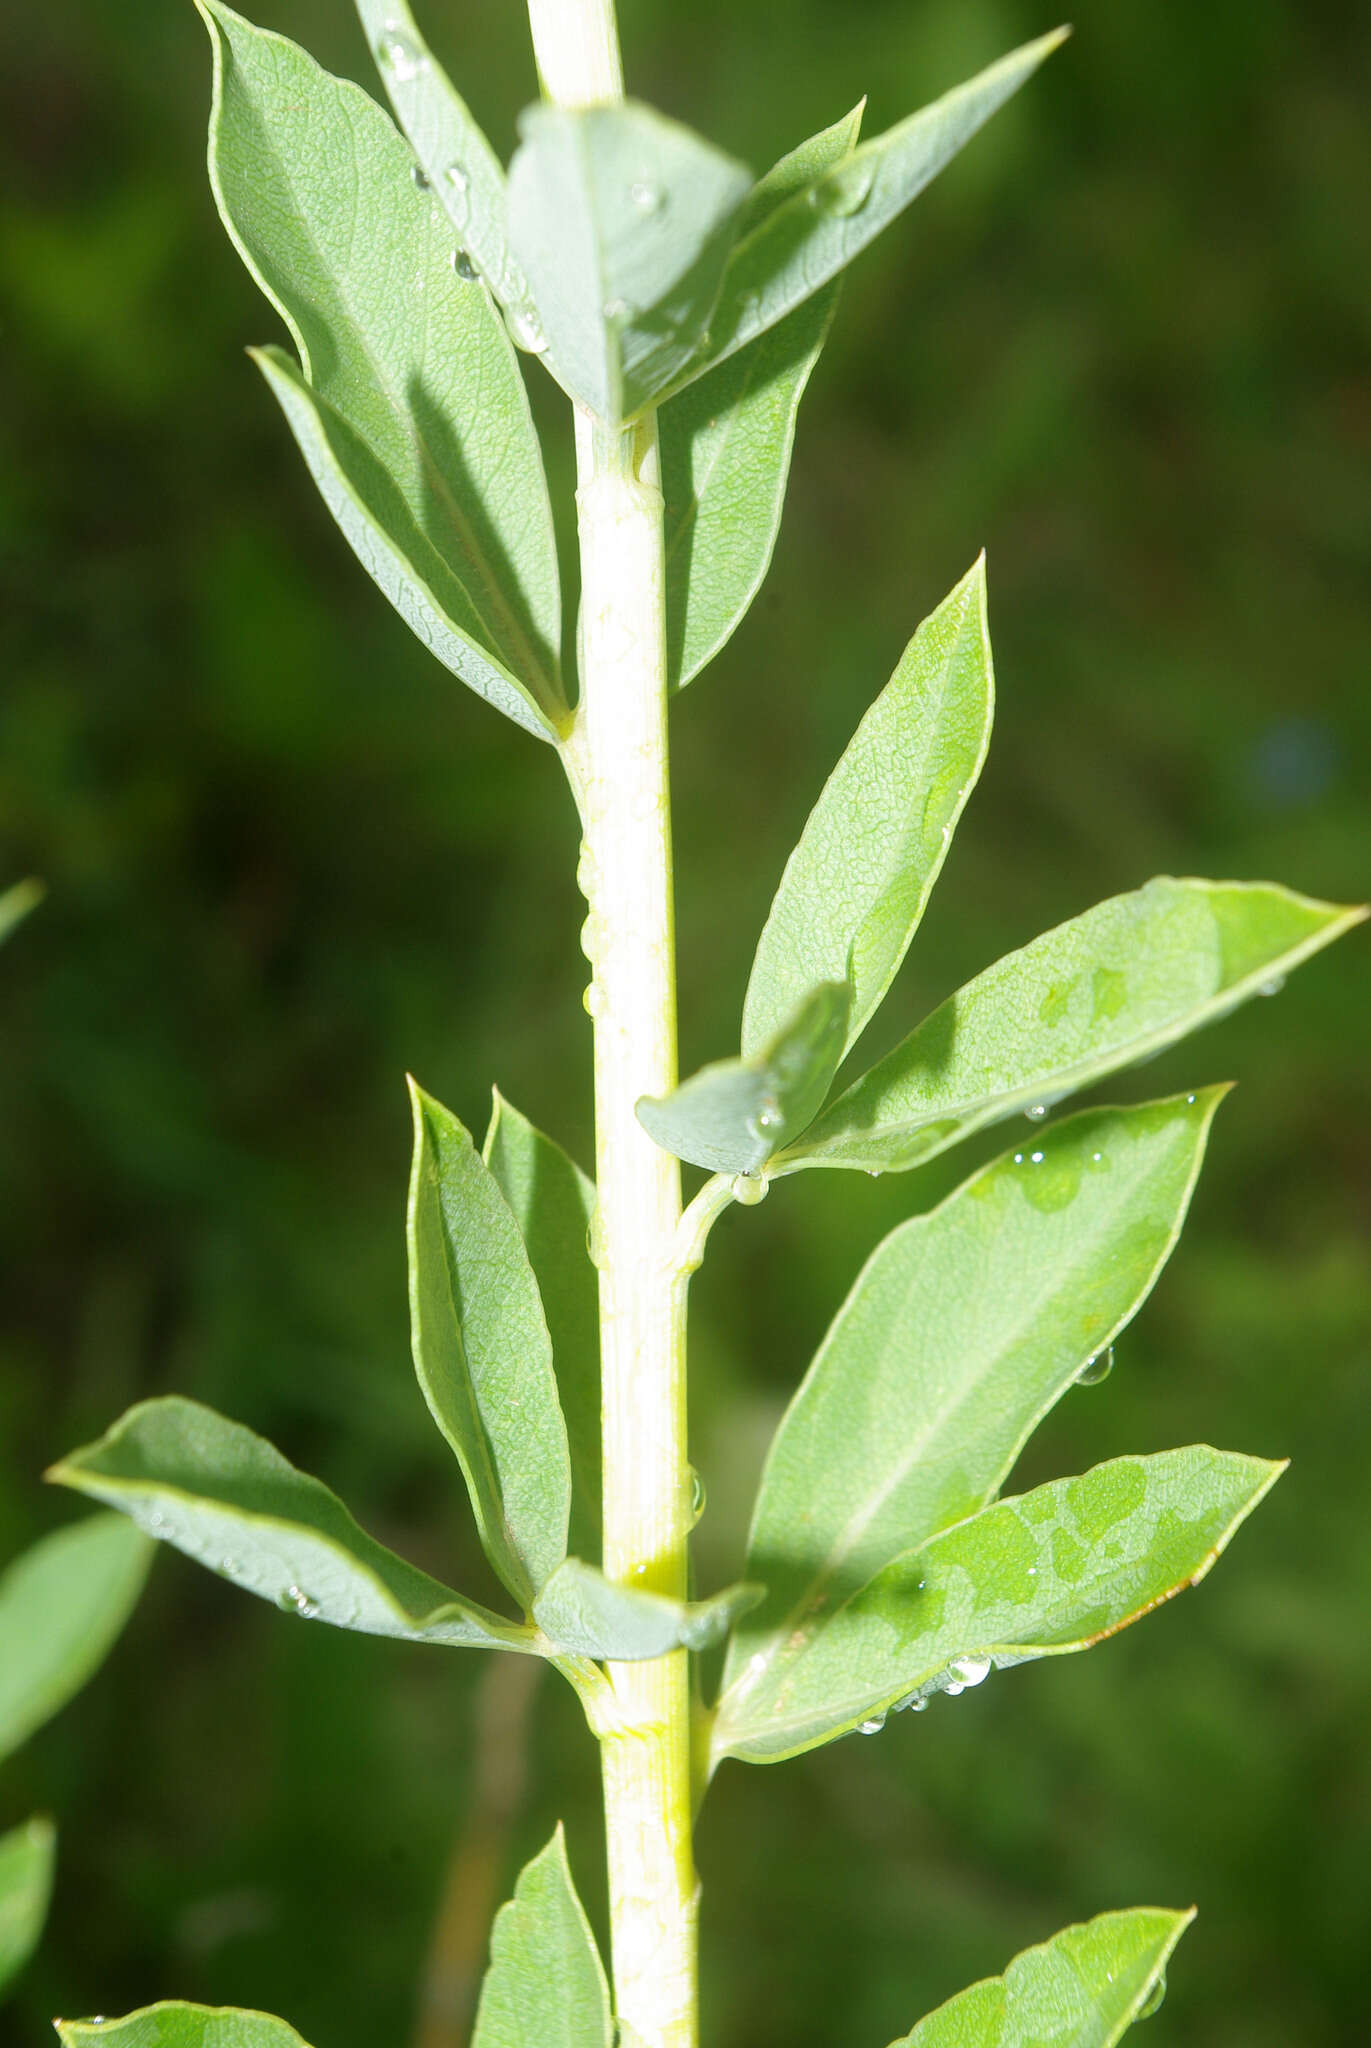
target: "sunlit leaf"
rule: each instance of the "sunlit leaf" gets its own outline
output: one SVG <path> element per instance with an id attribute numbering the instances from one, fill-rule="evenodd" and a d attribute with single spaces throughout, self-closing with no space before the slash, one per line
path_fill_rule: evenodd
<path id="1" fill-rule="evenodd" d="M 845 983 L 827 983 L 811 990 L 772 1038 L 749 1058 L 718 1062 L 705 1067 L 665 1098 L 642 1097 L 637 1106 L 638 1119 L 660 1147 L 680 1158 L 714 1171 L 758 1175 L 771 1157 L 810 1122 L 824 1098 L 842 1054 L 850 993 Z"/>
<path id="2" fill-rule="evenodd" d="M 0 1757 L 7 1755 L 63 1706 L 92 1676 L 119 1634 L 144 1584 L 153 1546 L 121 1516 L 101 1514 L 58 1531 L 39 1541 L 9 1565 L 0 1581 Z"/>
<path id="3" fill-rule="evenodd" d="M 367 1536 L 329 1488 L 295 1468 L 266 1440 L 198 1403 L 172 1396 L 132 1407 L 97 1443 L 70 1454 L 46 1476 L 119 1510 L 150 1535 L 166 1541 L 235 1584 L 297 1615 L 365 1633 L 458 1646 L 536 1650 L 536 1634 L 464 1599 Z"/>
<path id="4" fill-rule="evenodd" d="M 600 1552 L 600 1387 L 598 1277 L 588 1245 L 596 1199 L 594 1184 L 563 1151 L 496 1091 L 482 1155 L 514 1215 L 536 1279 L 551 1340 L 558 1392 L 566 1424 L 572 1476 L 570 1547 L 577 1555 L 595 1558 Z"/>
<path id="5" fill-rule="evenodd" d="M 778 1174 L 818 1165 L 895 1172 L 920 1163 L 977 1129 L 1020 1111 L 1041 1114 L 1060 1098 L 1154 1054 L 1258 993 L 1274 993 L 1287 973 L 1363 919 L 1367 911 L 1324 903 L 1274 885 L 1157 878 L 1138 891 L 1107 900 L 1002 959 L 952 996 L 892 1052 L 839 1096 L 772 1171 Z"/>
<path id="6" fill-rule="evenodd" d="M 890 1710 L 920 1705 L 940 1693 L 960 1694 L 999 1667 L 1089 1648 L 1201 1578 L 1285 1467 L 1269 1461 L 1195 1446 L 1150 1457 L 1125 1457 L 988 1507 L 899 1558 L 833 1608 L 799 1620 L 774 1655 L 745 1666 L 720 1704 L 713 1752 L 763 1763 L 789 1757 L 866 1724 L 874 1733 Z"/>
<path id="7" fill-rule="evenodd" d="M 872 1255 L 835 1319 L 777 1431 L 763 1471 L 748 1547 L 747 1575 L 768 1584 L 768 1601 L 735 1632 L 723 1685 L 780 1656 L 796 1625 L 835 1605 L 894 1559 L 993 1500 L 1037 1424 L 1137 1312 L 1179 1237 L 1221 1090 L 1129 1109 L 1093 1111 L 1065 1121 L 983 1168 L 934 1210 L 896 1227 Z"/>
<path id="8" fill-rule="evenodd" d="M 948 850 L 953 831 L 986 756 L 993 708 L 993 677 L 985 602 L 983 557 L 911 638 L 890 681 L 863 719 L 815 807 L 787 864 L 757 948 L 744 1008 L 742 1044 L 745 1055 L 769 1038 L 806 989 L 821 981 L 848 981 L 852 991 L 845 1050 L 856 1040 L 900 966 Z"/>
<path id="9" fill-rule="evenodd" d="M 212 2008 L 168 2000 L 120 2018 L 55 2022 L 63 2048 L 103 2048 L 106 2043 L 111 2048 L 308 2048 L 299 2034 L 285 2022 L 263 2013 L 233 2008 Z"/>
<path id="10" fill-rule="evenodd" d="M 45 893 L 44 885 L 38 879 L 30 878 L 12 885 L 0 895 L 0 941 L 4 941 L 14 929 L 41 901 Z"/>
<path id="11" fill-rule="evenodd" d="M 534 1273 L 511 1208 L 461 1122 L 411 1082 L 415 1145 L 409 1207 L 410 1294 L 413 1358 L 425 1401 L 463 1469 L 485 1552 L 504 1583 L 525 1608 L 566 1554 L 571 1479 L 566 1427 L 560 1408 L 550 1340 Z"/>
<path id="12" fill-rule="evenodd" d="M 568 715 L 558 673 L 560 605 L 553 531 L 539 449 L 505 323 L 484 286 L 457 275 L 452 228 L 431 192 L 417 189 L 411 152 L 381 108 L 355 85 L 333 78 L 285 38 L 259 30 L 218 0 L 201 0 L 216 56 L 210 143 L 211 178 L 222 218 L 249 269 L 290 330 L 303 369 L 274 349 L 256 357 L 284 410 L 320 489 L 364 565 L 425 643 L 470 686 L 539 737 L 556 739 Z"/>
<path id="13" fill-rule="evenodd" d="M 637 102 L 573 109 L 546 104 L 527 109 L 520 121 L 521 143 L 510 166 L 508 210 L 509 243 L 533 291 L 548 349 L 548 364 L 572 396 L 610 425 L 630 416 L 655 397 L 695 351 L 713 308 L 732 235 L 732 222 L 751 185 L 746 170 L 688 129 Z"/>
<path id="14" fill-rule="evenodd" d="M 1048 2048 L 1113 2048 L 1132 2023 L 1148 2009 L 1169 1959 L 1195 1914 L 1141 1908 L 1105 1914 L 1066 1930 L 1015 1958 L 1002 1977 L 983 1980 L 946 2003 L 891 2048 Z"/>
<path id="15" fill-rule="evenodd" d="M 760 1587 L 740 1583 L 704 1601 L 686 1602 L 610 1582 L 594 1567 L 571 1556 L 554 1572 L 534 1606 L 533 1617 L 558 1650 L 595 1659 L 643 1662 L 682 1647 L 701 1652 L 723 1639 L 738 1617 L 761 1599 Z"/>
<path id="16" fill-rule="evenodd" d="M 496 1915 L 491 1942 L 491 1960 L 483 1983 L 471 2048 L 613 2048 L 614 2028 L 603 1967 L 568 1865 L 563 1834 L 560 1824 L 550 1842 L 521 1872 L 513 1898 Z"/>

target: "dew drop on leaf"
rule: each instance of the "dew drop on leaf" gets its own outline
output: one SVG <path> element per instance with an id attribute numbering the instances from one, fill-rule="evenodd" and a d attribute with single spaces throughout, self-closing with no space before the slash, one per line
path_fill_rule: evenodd
<path id="1" fill-rule="evenodd" d="M 1150 2018 L 1160 2009 L 1165 1999 L 1167 1988 L 1166 1975 L 1161 1975 L 1155 1981 L 1137 2015 L 1138 2020 Z"/>
<path id="2" fill-rule="evenodd" d="M 979 1656 L 968 1656 L 953 1660 L 949 1668 L 953 1676 L 956 1692 L 978 1685 L 989 1675 L 992 1668 L 992 1658 Z M 954 1691 L 954 1686 L 948 1686 L 947 1691 Z"/>
<path id="3" fill-rule="evenodd" d="M 453 264 L 456 274 L 464 283 L 477 281 L 478 273 L 465 249 L 459 249 L 454 253 Z"/>
<path id="4" fill-rule="evenodd" d="M 241 1564 L 236 1558 L 226 1557 L 221 1560 L 219 1569 L 225 1575 L 231 1578 L 239 1576 L 242 1570 Z"/>
<path id="5" fill-rule="evenodd" d="M 626 322 L 630 316 L 631 309 L 627 301 L 617 297 L 606 301 L 602 309 L 603 317 L 608 324 L 617 325 Z"/>
<path id="6" fill-rule="evenodd" d="M 1027 1119 L 1034 1122 L 1042 1121 L 1047 1116 L 1049 1104 L 1040 1103 L 1028 1107 L 1024 1113 Z"/>
<path id="7" fill-rule="evenodd" d="M 882 1731 L 886 1722 L 887 1714 L 883 1712 L 858 1724 L 858 1732 L 864 1735 L 875 1735 Z"/>
<path id="8" fill-rule="evenodd" d="M 1110 1346 L 1089 1358 L 1076 1374 L 1075 1384 L 1083 1386 L 1093 1386 L 1101 1383 L 1109 1376 L 1114 1364 L 1114 1346 Z"/>
<path id="9" fill-rule="evenodd" d="M 688 1468 L 690 1489 L 689 1516 L 691 1529 L 697 1525 L 703 1514 L 706 1504 L 706 1490 L 703 1479 L 697 1470 L 692 1466 Z"/>
<path id="10" fill-rule="evenodd" d="M 452 161 L 444 167 L 442 175 L 445 183 L 451 191 L 464 196 L 469 189 L 470 181 L 469 174 L 461 161 Z"/>
<path id="11" fill-rule="evenodd" d="M 874 167 L 868 164 L 858 164 L 835 172 L 812 187 L 809 196 L 812 205 L 819 211 L 832 216 L 848 217 L 858 212 L 865 204 L 870 194 L 874 178 Z"/>
<path id="12" fill-rule="evenodd" d="M 545 353 L 548 347 L 548 339 L 536 314 L 530 309 L 522 307 L 511 308 L 508 316 L 510 332 L 516 346 L 525 352 L 535 355 Z"/>
<path id="13" fill-rule="evenodd" d="M 647 180 L 634 181 L 629 190 L 629 198 L 632 205 L 641 213 L 649 216 L 660 212 L 665 204 L 665 195 L 661 187 Z"/>
<path id="14" fill-rule="evenodd" d="M 1259 994 L 1264 997 L 1270 997 L 1279 993 L 1285 985 L 1285 975 L 1277 975 L 1259 984 Z"/>
<path id="15" fill-rule="evenodd" d="M 424 60 L 416 48 L 402 35 L 394 30 L 387 30 L 382 36 L 377 46 L 377 59 L 384 71 L 388 71 L 398 83 L 411 82 L 423 68 Z"/>
<path id="16" fill-rule="evenodd" d="M 431 190 L 431 181 L 427 173 L 420 164 L 415 164 L 411 171 L 412 180 L 417 190 L 424 192 Z"/>
<path id="17" fill-rule="evenodd" d="M 733 1178 L 730 1191 L 734 1200 L 742 1206 L 757 1206 L 766 1196 L 769 1184 L 763 1175 L 740 1173 Z"/>
<path id="18" fill-rule="evenodd" d="M 318 1603 L 307 1593 L 297 1585 L 292 1584 L 278 1598 L 278 1604 L 283 1611 L 293 1612 L 304 1618 L 312 1618 L 318 1615 L 319 1609 Z"/>

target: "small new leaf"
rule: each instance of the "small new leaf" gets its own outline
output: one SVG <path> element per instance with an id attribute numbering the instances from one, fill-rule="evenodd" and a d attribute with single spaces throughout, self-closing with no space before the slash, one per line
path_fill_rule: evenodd
<path id="1" fill-rule="evenodd" d="M 759 1174 L 773 1155 L 807 1128 L 823 1101 L 843 1053 L 850 992 L 845 983 L 825 983 L 809 991 L 775 1035 L 752 1056 L 710 1064 L 665 1098 L 643 1097 L 637 1105 L 637 1117 L 658 1145 L 679 1158 L 715 1171 L 749 1176 Z"/>
<path id="2" fill-rule="evenodd" d="M 527 110 L 520 121 L 521 143 L 509 168 L 508 239 L 536 301 L 551 368 L 570 395 L 613 427 L 652 402 L 697 350 L 715 302 L 737 212 L 751 183 L 744 169 L 689 130 L 637 102 L 572 109 L 544 104 Z"/>
<path id="3" fill-rule="evenodd" d="M 483 1982 L 471 2048 L 613 2048 L 614 2030 L 605 1973 L 570 1871 L 560 1823 L 549 1843 L 521 1872 L 513 1897 L 497 1914 L 492 1932 L 490 1964 Z"/>
<path id="4" fill-rule="evenodd" d="M 498 1183 L 458 1119 L 411 1082 L 414 1144 L 408 1223 L 412 1344 L 416 1372 L 431 1414 L 462 1465 L 484 1549 L 494 1569 L 524 1609 L 566 1554 L 571 1481 L 567 1435 L 553 1370 L 552 1347 L 535 1277 L 516 1221 Z"/>
<path id="5" fill-rule="evenodd" d="M 120 2018 L 54 2022 L 64 2048 L 309 2048 L 300 2035 L 286 2023 L 265 2013 L 235 2008 L 213 2008 L 175 2001 L 162 2002 Z"/>
<path id="6" fill-rule="evenodd" d="M 600 1381 L 598 1276 L 587 1246 L 596 1200 L 594 1184 L 555 1142 L 537 1129 L 496 1090 L 482 1155 L 516 1220 L 537 1283 L 551 1341 L 557 1387 L 566 1424 L 572 1481 L 569 1545 L 579 1555 L 598 1556 L 600 1549 Z"/>
<path id="7" fill-rule="evenodd" d="M 742 1046 L 746 1055 L 771 1036 L 804 989 L 820 981 L 848 979 L 852 992 L 845 1051 L 860 1034 L 901 964 L 947 854 L 953 831 L 985 760 L 994 708 L 983 556 L 912 637 L 888 685 L 868 711 L 815 806 L 787 865 L 758 945 L 744 1007 Z"/>
<path id="8" fill-rule="evenodd" d="M 464 1647 L 492 1647 L 537 1652 L 536 1633 L 467 1601 L 366 1535 L 330 1489 L 290 1464 L 275 1448 L 255 1433 L 194 1402 L 173 1396 L 133 1407 L 96 1443 L 74 1453 L 49 1470 L 48 1479 L 100 1500 L 228 1580 L 292 1613 L 364 1633 Z"/>
<path id="9" fill-rule="evenodd" d="M 152 1544 L 120 1515 L 99 1514 L 41 1539 L 11 1564 L 0 1580 L 0 1759 L 12 1752 L 29 1734 L 56 1713 L 93 1675 L 122 1629 L 143 1587 L 152 1555 Z"/>
<path id="10" fill-rule="evenodd" d="M 51 1893 L 57 1837 L 52 1822 L 44 1817 L 37 1817 L 0 1836 L 0 1996 L 6 1991 L 36 1947 L 46 1916 Z"/>
<path id="11" fill-rule="evenodd" d="M 1233 1534 L 1284 1470 L 1284 1464 L 1193 1446 L 1151 1457 L 1126 1457 L 992 1505 L 894 1561 L 837 1607 L 799 1621 L 776 1655 L 744 1669 L 720 1703 L 713 1754 L 767 1763 L 789 1757 L 942 1692 L 959 1693 L 995 1668 L 1090 1648 L 1204 1577 Z"/>
<path id="12" fill-rule="evenodd" d="M 1141 1908 L 1105 1914 L 1068 1929 L 1017 1956 L 1001 1977 L 983 1980 L 945 2003 L 891 2048 L 1038 2048 L 1046 2041 L 1069 2043 L 1071 2048 L 1112 2048 L 1144 2011 L 1194 1913 Z"/>
<path id="13" fill-rule="evenodd" d="M 768 570 L 780 525 L 800 401 L 827 335 L 840 287 L 834 283 L 744 350 L 684 388 L 659 414 L 659 443 L 665 511 L 666 614 L 669 686 L 683 688 L 723 647 L 746 614 Z M 782 159 L 754 189 L 741 216 L 744 225 L 850 155 L 856 144 L 862 107 Z"/>
<path id="14" fill-rule="evenodd" d="M 979 1171 L 934 1210 L 897 1226 L 874 1252 L 842 1306 L 777 1431 L 764 1468 L 749 1540 L 747 1572 L 770 1588 L 767 1603 L 734 1633 L 723 1681 L 725 1689 L 780 1656 L 798 1622 L 830 1608 L 893 1560 L 993 1500 L 1039 1421 L 1137 1313 L 1178 1240 L 1222 1089 L 1130 1109 L 1093 1111 L 1065 1121 Z"/>
<path id="15" fill-rule="evenodd" d="M 849 161 L 811 182 L 774 207 L 767 207 L 736 243 L 730 255 L 706 344 L 680 380 L 699 375 L 767 330 L 834 278 L 923 190 L 954 155 L 1062 42 L 1067 31 L 1059 30 L 1026 45 L 858 149 Z"/>
<path id="16" fill-rule="evenodd" d="M 1324 903 L 1274 885 L 1162 878 L 1131 894 L 1112 898 L 1008 955 L 952 996 L 894 1050 L 841 1094 L 772 1171 L 778 1175 L 814 1165 L 896 1172 L 921 1163 L 976 1130 L 1015 1113 L 1044 1108 L 1126 1066 L 1142 1061 L 1259 993 L 1273 993 L 1287 973 L 1365 918 L 1366 909 Z"/>
<path id="17" fill-rule="evenodd" d="M 685 1602 L 608 1581 L 598 1569 L 572 1556 L 553 1574 L 535 1604 L 532 1615 L 558 1652 L 617 1661 L 648 1661 L 683 1647 L 700 1653 L 723 1640 L 738 1618 L 763 1598 L 763 1588 L 742 1582 L 702 1602 Z"/>
<path id="18" fill-rule="evenodd" d="M 216 201 L 231 238 L 260 287 L 285 321 L 300 355 L 300 370 L 274 349 L 256 356 L 326 500 L 362 563 L 415 631 L 462 680 L 537 736 L 556 741 L 569 715 L 558 672 L 560 603 L 554 539 L 540 452 L 505 322 L 485 289 L 456 275 L 452 231 L 432 194 L 416 188 L 411 151 L 377 103 L 349 82 L 334 79 L 290 41 L 258 29 L 219 0 L 201 0 L 216 59 L 209 165 Z"/>

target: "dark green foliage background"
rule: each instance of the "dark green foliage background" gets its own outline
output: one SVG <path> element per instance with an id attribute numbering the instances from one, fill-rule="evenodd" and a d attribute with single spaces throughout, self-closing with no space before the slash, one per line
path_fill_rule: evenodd
<path id="1" fill-rule="evenodd" d="M 176 1390 L 225 1407 L 331 1482 L 377 1534 L 478 1593 L 486 1587 L 454 1467 L 424 1415 L 408 1364 L 402 1245 L 407 1069 L 475 1123 L 491 1081 L 586 1156 L 590 1099 L 571 814 L 552 759 L 432 667 L 345 554 L 242 347 L 278 334 L 215 222 L 202 168 L 208 51 L 184 0 L 52 0 L 0 28 L 3 663 L 0 783 L 2 878 L 41 873 L 51 896 L 1 961 L 0 1556 L 72 1512 L 35 1474 L 138 1396 Z M 995 747 L 919 942 L 872 1036 L 878 1050 L 966 975 L 1049 924 L 1158 871 L 1278 878 L 1333 898 L 1367 893 L 1369 316 L 1366 10 L 1305 0 L 1082 0 L 1075 41 L 858 269 L 806 405 L 780 559 L 751 620 L 676 714 L 683 1053 L 688 1067 L 730 1049 L 755 932 L 808 803 L 916 622 L 988 545 L 1001 703 Z M 701 1831 L 709 2048 L 879 2048 L 935 2002 L 1069 1920 L 1124 1903 L 1201 1904 L 1156 2035 L 1179 2048 L 1330 2048 L 1364 2038 L 1371 1704 L 1366 1021 L 1371 948 L 1355 937 L 1287 990 L 1110 1092 L 1127 1097 L 1236 1074 L 1186 1240 L 1102 1389 L 1072 1396 L 1031 1450 L 1030 1477 L 1200 1438 L 1296 1462 L 1206 1589 L 1090 1657 L 1018 1671 L 930 1714 L 767 1771 L 725 1767 Z M 47 1804 L 64 1830 L 54 1926 L 0 2031 L 21 2048 L 48 2039 L 47 2017 L 179 1995 L 279 2009 L 319 2048 L 402 2043 L 444 1861 L 471 1802 L 475 1660 L 302 1627 L 169 1556 L 103 1678 L 0 1777 L 0 1824 Z M 1027 0 L 625 0 L 632 84 L 760 165 L 870 90 L 873 130 L 1051 20 Z M 722 1226 L 696 1300 L 697 1454 L 711 1493 L 698 1551 L 706 1584 L 732 1571 L 762 1444 L 817 1338 L 875 1237 L 970 1167 L 970 1150 L 916 1179 L 807 1174 Z M 592 1750 L 550 1684 L 537 1705 L 530 1800 L 507 1849 L 507 1880 L 562 1813 L 593 1911 L 600 1912 Z M 533 81 L 516 0 L 475 0 L 424 16 L 502 151 Z M 344 0 L 276 0 L 265 18 L 360 77 L 367 59 Z M 548 404 L 555 486 L 568 486 L 565 420 Z"/>

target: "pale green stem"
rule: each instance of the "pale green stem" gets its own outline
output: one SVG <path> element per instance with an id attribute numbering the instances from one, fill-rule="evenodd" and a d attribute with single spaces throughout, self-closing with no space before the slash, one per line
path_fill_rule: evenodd
<path id="1" fill-rule="evenodd" d="M 685 1269 L 678 1237 L 681 1210 L 679 1166 L 653 1143 L 636 1119 L 637 1100 L 669 1091 L 676 1082 L 676 1020 L 667 731 L 663 521 L 655 420 L 650 414 L 629 432 L 610 431 L 578 410 L 576 428 L 581 575 L 580 704 L 563 753 L 584 824 L 581 878 L 589 909 L 585 939 L 593 970 L 586 1001 L 594 1023 L 597 1195 L 594 1247 L 600 1281 L 604 1569 L 618 1583 L 685 1598 L 692 1489 L 686 1456 Z M 616 2013 L 640 2048 L 696 2048 L 697 1882 L 693 1866 L 690 1674 L 684 1650 L 658 1661 L 608 1666 L 610 1693 L 594 1714 L 602 1748 Z M 529 0 L 539 73 L 549 97 L 575 107 L 623 97 L 612 0 Z"/>

